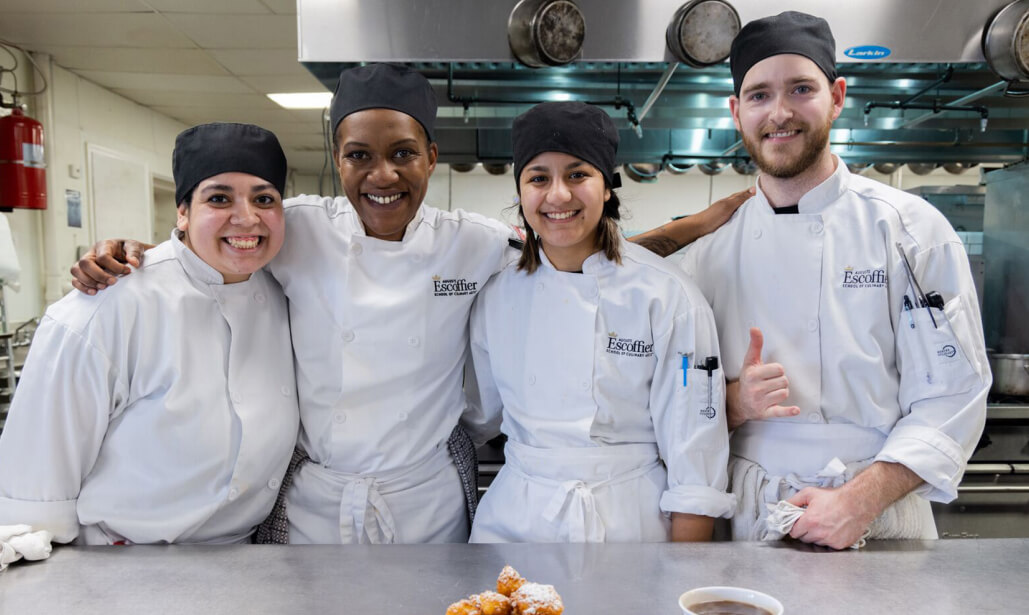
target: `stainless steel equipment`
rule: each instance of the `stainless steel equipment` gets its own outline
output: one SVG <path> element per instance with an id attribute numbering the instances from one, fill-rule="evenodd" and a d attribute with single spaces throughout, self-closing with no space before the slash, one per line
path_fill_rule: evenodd
<path id="1" fill-rule="evenodd" d="M 983 230 L 983 254 L 986 264 L 983 304 L 984 327 L 987 346 L 1002 354 L 1019 354 L 1029 351 L 1029 329 L 1026 325 L 1026 317 L 1029 312 L 1029 163 L 1023 162 L 1003 169 L 986 173 L 984 177 L 986 188 Z"/>
<path id="2" fill-rule="evenodd" d="M 1029 354 L 994 354 L 990 353 L 990 364 L 993 375 L 993 383 L 991 391 L 994 395 L 1011 396 L 1029 396 Z"/>
<path id="3" fill-rule="evenodd" d="M 577 5 L 569 0 L 520 0 L 510 13 L 507 30 L 509 44 L 512 52 L 519 61 L 531 67 L 559 66 L 567 64 L 577 58 L 581 52 L 586 32 L 585 18 Z"/>
<path id="4" fill-rule="evenodd" d="M 450 61 L 511 62 L 514 58 L 504 35 L 514 1 L 450 0 L 385 0 L 361 1 L 298 0 L 299 58 L 302 62 L 414 61 L 439 58 Z M 983 26 L 997 10 L 1011 0 L 904 0 L 870 0 L 827 4 L 821 0 L 792 0 L 787 6 L 773 5 L 764 0 L 727 0 L 743 23 L 789 8 L 826 17 L 836 37 L 838 62 L 983 62 L 980 40 Z M 676 60 L 662 35 L 684 2 L 680 0 L 579 0 L 578 5 L 590 29 L 582 48 L 581 61 L 664 62 Z"/>

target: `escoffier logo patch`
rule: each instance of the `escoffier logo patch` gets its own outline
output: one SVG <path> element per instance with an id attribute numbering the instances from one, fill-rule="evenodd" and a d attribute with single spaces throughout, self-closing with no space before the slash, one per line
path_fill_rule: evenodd
<path id="1" fill-rule="evenodd" d="M 434 296 L 438 297 L 447 296 L 459 296 L 475 294 L 477 291 L 477 286 L 478 282 L 474 281 L 470 282 L 463 278 L 457 279 L 444 279 L 438 275 L 432 276 Z"/>
<path id="2" fill-rule="evenodd" d="M 874 268 L 858 269 L 851 266 L 846 266 L 843 271 L 842 288 L 885 288 L 887 284 L 887 275 L 885 269 L 879 268 Z"/>
<path id="3" fill-rule="evenodd" d="M 606 352 L 612 354 L 624 356 L 643 358 L 648 357 L 653 355 L 653 342 L 648 343 L 644 340 L 619 337 L 616 332 L 609 332 Z"/>

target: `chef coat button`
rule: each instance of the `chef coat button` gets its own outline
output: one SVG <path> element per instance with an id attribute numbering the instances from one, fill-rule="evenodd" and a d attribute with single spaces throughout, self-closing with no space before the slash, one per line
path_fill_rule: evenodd
<path id="1" fill-rule="evenodd" d="M 400 421 L 406 421 L 408 417 L 408 413 L 404 411 L 400 411 L 397 416 Z"/>
<path id="2" fill-rule="evenodd" d="M 228 500 L 233 501 L 239 497 L 240 493 L 239 489 L 235 487 L 231 487 L 228 493 Z"/>
<path id="3" fill-rule="evenodd" d="M 807 323 L 807 327 L 809 331 L 814 332 L 818 330 L 819 326 L 818 321 L 814 319 L 812 319 Z"/>
<path id="4" fill-rule="evenodd" d="M 420 344 L 420 341 L 418 337 L 414 336 L 413 336 L 408 339 L 408 342 L 409 346 L 416 347 Z"/>
<path id="5" fill-rule="evenodd" d="M 353 244 L 351 248 L 351 250 L 352 254 L 356 255 L 360 255 L 362 253 L 363 249 L 361 245 L 359 244 Z"/>
<path id="6" fill-rule="evenodd" d="M 811 224 L 810 229 L 813 234 L 820 234 L 823 230 L 823 224 L 820 222 L 815 222 Z"/>
<path id="7" fill-rule="evenodd" d="M 235 393 L 231 393 L 230 396 L 231 401 L 235 404 L 240 404 L 241 402 L 241 397 Z"/>
<path id="8" fill-rule="evenodd" d="M 544 286 L 543 282 L 538 282 L 536 286 L 536 289 L 540 291 L 544 290 Z"/>
<path id="9" fill-rule="evenodd" d="M 422 256 L 419 254 L 416 254 L 412 255 L 412 261 L 416 263 L 420 263 L 422 260 Z"/>
<path id="10" fill-rule="evenodd" d="M 273 478 L 269 480 L 267 484 L 270 489 L 276 489 L 280 486 L 280 482 L 277 478 Z"/>
<path id="11" fill-rule="evenodd" d="M 344 330 L 341 335 L 342 341 L 349 342 L 354 340 L 355 336 L 354 332 L 351 330 Z"/>
<path id="12" fill-rule="evenodd" d="M 292 390 L 291 387 L 287 386 L 283 386 L 280 390 L 283 396 L 288 396 L 290 395 Z"/>
<path id="13" fill-rule="evenodd" d="M 530 375 L 528 379 L 528 381 L 530 385 L 534 385 L 536 382 L 536 378 L 534 375 Z"/>
<path id="14" fill-rule="evenodd" d="M 761 229 L 755 229 L 753 232 L 753 237 L 754 239 L 758 239 L 762 236 L 762 232 Z"/>
<path id="15" fill-rule="evenodd" d="M 254 300 L 258 303 L 264 303 L 265 301 L 265 295 L 261 293 L 255 293 L 254 296 Z"/>
<path id="16" fill-rule="evenodd" d="M 591 385 L 590 381 L 586 380 L 582 380 L 580 383 L 581 388 L 584 390 L 589 390 Z"/>
<path id="17" fill-rule="evenodd" d="M 811 423 L 818 423 L 822 422 L 822 418 L 820 414 L 816 412 L 813 412 L 808 415 L 808 421 Z"/>
<path id="18" fill-rule="evenodd" d="M 339 424 L 345 423 L 346 419 L 346 414 L 342 412 L 338 412 L 334 417 L 334 421 Z"/>
<path id="19" fill-rule="evenodd" d="M 600 287 L 595 287 L 592 289 L 591 296 L 594 297 L 598 297 L 600 293 L 599 288 Z"/>

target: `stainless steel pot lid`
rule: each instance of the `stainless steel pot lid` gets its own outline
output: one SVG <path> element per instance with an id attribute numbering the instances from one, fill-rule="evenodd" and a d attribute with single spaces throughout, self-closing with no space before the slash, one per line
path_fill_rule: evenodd
<path id="1" fill-rule="evenodd" d="M 678 8 L 666 30 L 666 44 L 669 51 L 680 61 L 695 67 L 702 67 L 720 63 L 729 56 L 732 41 L 738 33 L 741 27 L 740 19 L 735 9 L 725 0 L 692 0 Z"/>

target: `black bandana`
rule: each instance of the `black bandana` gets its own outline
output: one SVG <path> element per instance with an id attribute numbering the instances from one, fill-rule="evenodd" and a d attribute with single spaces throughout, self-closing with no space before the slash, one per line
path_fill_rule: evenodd
<path id="1" fill-rule="evenodd" d="M 733 79 L 734 92 L 738 97 L 745 74 L 757 63 L 771 56 L 783 54 L 797 54 L 811 59 L 832 83 L 837 79 L 835 64 L 835 43 L 830 27 L 824 19 L 795 11 L 786 11 L 778 15 L 751 21 L 742 28 L 732 43 L 729 60 Z"/>
<path id="2" fill-rule="evenodd" d="M 259 177 L 273 184 L 281 195 L 284 191 L 287 172 L 287 162 L 283 151 L 275 135 L 266 129 L 250 124 L 226 123 L 212 123 L 195 126 L 184 131 L 177 136 L 173 154 L 173 175 L 175 183 L 175 201 L 177 206 L 204 179 L 226 172 L 241 172 Z"/>
<path id="3" fill-rule="evenodd" d="M 426 78 L 416 71 L 400 65 L 384 64 L 371 64 L 341 71 L 330 109 L 330 119 L 334 141 L 337 126 L 344 117 L 358 111 L 377 108 L 390 109 L 409 115 L 422 125 L 430 143 L 434 141 L 434 123 L 437 111 L 437 103 L 434 91 Z"/>
<path id="4" fill-rule="evenodd" d="M 591 164 L 603 175 L 609 187 L 616 188 L 620 186 L 620 180 L 614 169 L 619 135 L 609 115 L 599 107 L 580 102 L 549 102 L 539 104 L 514 119 L 512 131 L 515 182 L 518 184 L 521 172 L 534 157 L 544 152 L 559 152 L 571 155 Z"/>

